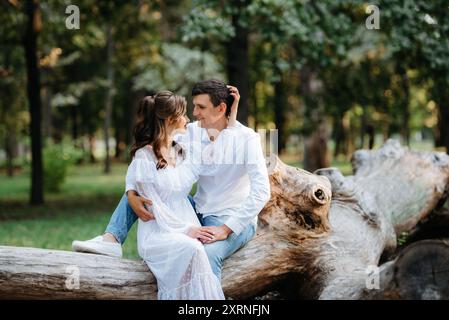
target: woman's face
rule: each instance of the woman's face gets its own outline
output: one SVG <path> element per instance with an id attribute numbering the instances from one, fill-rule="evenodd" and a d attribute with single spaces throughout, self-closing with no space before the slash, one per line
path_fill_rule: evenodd
<path id="1" fill-rule="evenodd" d="M 187 116 L 188 115 L 184 114 L 176 119 L 173 123 L 173 128 L 176 132 L 183 133 L 185 132 L 187 124 L 188 122 L 189 124 L 190 120 Z"/>

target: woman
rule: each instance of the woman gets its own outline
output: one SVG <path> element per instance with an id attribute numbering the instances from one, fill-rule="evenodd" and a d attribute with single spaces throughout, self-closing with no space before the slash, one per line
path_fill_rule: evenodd
<path id="1" fill-rule="evenodd" d="M 128 169 L 126 180 L 136 186 L 140 195 L 152 200 L 152 211 L 156 218 L 147 222 L 139 220 L 138 229 L 138 251 L 156 277 L 158 285 L 158 300 L 173 299 L 224 299 L 220 281 L 212 272 L 203 244 L 213 238 L 213 233 L 206 227 L 202 227 L 188 199 L 188 195 L 192 186 L 198 179 L 199 175 L 213 175 L 213 166 L 194 164 L 188 151 L 193 148 L 182 148 L 172 141 L 174 134 L 184 130 L 188 121 L 186 114 L 186 100 L 168 91 L 162 91 L 153 96 L 145 97 L 140 104 L 138 113 L 139 117 L 134 130 L 135 142 L 131 150 L 133 160 Z M 238 90 L 231 93 L 235 98 L 231 113 L 230 126 L 235 125 L 238 101 Z M 213 154 L 213 142 L 204 152 Z M 223 130 L 221 134 L 232 134 L 230 130 Z"/>

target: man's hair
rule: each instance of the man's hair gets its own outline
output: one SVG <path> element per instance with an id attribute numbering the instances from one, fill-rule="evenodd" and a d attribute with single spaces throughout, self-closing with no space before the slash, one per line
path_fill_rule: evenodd
<path id="1" fill-rule="evenodd" d="M 219 80 L 212 79 L 210 80 L 204 80 L 199 82 L 195 84 L 192 90 L 192 97 L 202 94 L 208 94 L 212 103 L 215 108 L 223 101 L 226 105 L 226 111 L 225 115 L 229 116 L 231 111 L 231 107 L 234 100 L 234 98 L 230 93 L 230 91 L 226 84 Z"/>

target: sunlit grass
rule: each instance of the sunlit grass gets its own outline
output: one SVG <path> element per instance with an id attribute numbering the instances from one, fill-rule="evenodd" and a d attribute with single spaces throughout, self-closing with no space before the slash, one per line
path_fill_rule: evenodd
<path id="1" fill-rule="evenodd" d="M 28 205 L 30 181 L 28 169 L 11 178 L 2 175 L 0 181 L 0 245 L 25 246 L 53 249 L 70 250 L 72 241 L 76 239 L 83 240 L 91 238 L 104 232 L 111 215 L 124 191 L 125 185 L 126 164 L 113 164 L 111 174 L 104 175 L 102 165 L 92 165 L 74 166 L 69 171 L 67 179 L 60 193 L 50 194 L 45 194 L 45 205 L 39 206 L 32 206 Z M 124 256 L 130 258 L 138 258 L 136 243 L 136 227 L 132 228 L 124 247 Z"/>

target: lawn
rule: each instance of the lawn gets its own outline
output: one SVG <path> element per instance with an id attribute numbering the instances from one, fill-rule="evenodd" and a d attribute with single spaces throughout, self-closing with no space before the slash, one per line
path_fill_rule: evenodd
<path id="1" fill-rule="evenodd" d="M 100 165 L 89 165 L 72 167 L 61 192 L 57 194 L 45 194 L 46 204 L 38 207 L 28 206 L 29 180 L 29 172 L 25 170 L 12 178 L 8 178 L 2 173 L 0 180 L 0 245 L 23 246 L 67 250 L 71 250 L 71 242 L 75 239 L 85 240 L 103 233 L 108 221 L 124 190 L 124 181 L 127 168 L 125 164 L 113 164 L 111 174 L 105 176 Z M 124 257 L 138 259 L 136 244 L 136 228 L 134 225 L 124 247 Z"/>
<path id="2" fill-rule="evenodd" d="M 45 194 L 46 205 L 35 207 L 28 205 L 29 189 L 29 170 L 24 170 L 11 178 L 6 177 L 4 173 L 0 173 L 0 245 L 36 247 L 40 248 L 70 250 L 73 239 L 86 240 L 103 233 L 111 215 L 123 193 L 127 164 L 114 164 L 109 175 L 104 175 L 101 164 L 93 165 L 74 166 L 70 170 L 62 191 L 56 194 Z M 138 259 L 136 240 L 136 225 L 134 225 L 124 247 L 124 258 Z M 337 167 L 345 174 L 350 174 L 351 170 L 350 165 L 344 162 L 337 162 L 332 164 Z M 285 162 L 292 165 L 301 165 L 293 159 L 285 158 Z"/>

